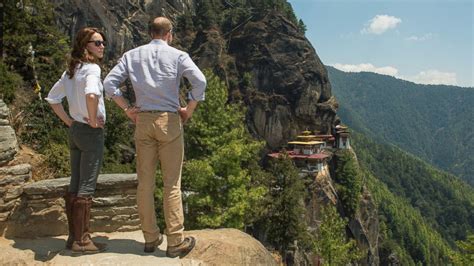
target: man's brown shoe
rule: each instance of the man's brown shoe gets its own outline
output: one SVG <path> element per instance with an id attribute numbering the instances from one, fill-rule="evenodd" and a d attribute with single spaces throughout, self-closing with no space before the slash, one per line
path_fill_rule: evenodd
<path id="1" fill-rule="evenodd" d="M 144 252 L 149 253 L 151 253 L 155 251 L 158 246 L 162 243 L 164 239 L 162 234 L 159 234 L 159 236 L 155 241 L 151 242 L 147 242 L 145 243 Z"/>
<path id="2" fill-rule="evenodd" d="M 166 253 L 166 257 L 174 258 L 179 256 L 181 258 L 185 256 L 194 248 L 195 244 L 196 241 L 194 237 L 190 236 L 184 239 L 182 243 L 176 246 L 168 246 Z"/>

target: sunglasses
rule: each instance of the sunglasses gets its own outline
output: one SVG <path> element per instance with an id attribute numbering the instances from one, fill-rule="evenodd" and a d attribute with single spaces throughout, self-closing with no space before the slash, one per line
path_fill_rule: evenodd
<path id="1" fill-rule="evenodd" d="M 101 45 L 106 46 L 106 42 L 104 41 L 96 40 L 94 41 L 88 41 L 88 43 L 95 43 L 93 44 L 97 47 L 100 47 Z"/>

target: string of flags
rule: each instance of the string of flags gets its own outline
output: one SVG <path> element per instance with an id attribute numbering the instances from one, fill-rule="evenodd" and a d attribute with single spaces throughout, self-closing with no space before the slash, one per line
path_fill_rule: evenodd
<path id="1" fill-rule="evenodd" d="M 36 71 L 35 66 L 35 52 L 31 43 L 30 43 L 29 47 L 29 51 L 31 54 L 31 62 L 34 78 L 34 83 L 33 87 L 34 93 L 38 95 L 39 99 L 42 100 L 42 96 L 41 91 L 42 93 L 42 88 L 38 80 Z"/>

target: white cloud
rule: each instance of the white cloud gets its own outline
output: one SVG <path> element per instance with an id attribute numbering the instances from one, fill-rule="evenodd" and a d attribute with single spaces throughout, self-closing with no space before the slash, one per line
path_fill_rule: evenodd
<path id="1" fill-rule="evenodd" d="M 438 70 L 430 70 L 422 71 L 417 74 L 413 76 L 403 76 L 398 74 L 399 70 L 397 68 L 390 66 L 381 67 L 377 67 L 369 63 L 364 63 L 356 65 L 335 63 L 337 64 L 330 65 L 342 71 L 347 72 L 372 72 L 392 76 L 401 79 L 409 81 L 420 84 L 441 85 L 458 85 L 457 81 L 457 77 L 456 73 L 448 72 L 442 72 Z"/>
<path id="2" fill-rule="evenodd" d="M 378 35 L 383 33 L 390 29 L 392 29 L 402 22 L 403 21 L 399 18 L 393 16 L 385 15 L 376 15 L 375 17 L 368 21 L 366 27 L 361 30 L 361 33 L 366 34 L 364 33 L 371 34 L 376 34 Z"/>
<path id="3" fill-rule="evenodd" d="M 403 78 L 410 81 L 421 84 L 436 84 L 453 85 L 457 85 L 457 77 L 456 73 L 448 72 L 443 72 L 436 70 L 428 70 L 426 71 L 422 71 L 416 75 L 414 76 Z"/>
<path id="4" fill-rule="evenodd" d="M 417 36 L 413 35 L 405 39 L 408 41 L 424 41 L 433 39 L 434 35 L 432 33 L 429 33 L 425 34 L 421 36 Z"/>
<path id="5" fill-rule="evenodd" d="M 369 63 L 364 63 L 356 65 L 345 64 L 341 64 L 337 63 L 332 65 L 334 67 L 342 71 L 349 72 L 359 72 L 363 71 L 368 72 L 372 72 L 386 75 L 395 76 L 398 74 L 398 70 L 395 68 L 390 66 L 380 67 L 376 67 L 373 65 Z"/>

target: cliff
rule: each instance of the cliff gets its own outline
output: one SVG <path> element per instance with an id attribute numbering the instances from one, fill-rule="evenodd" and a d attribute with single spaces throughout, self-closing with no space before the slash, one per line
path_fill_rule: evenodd
<path id="1" fill-rule="evenodd" d="M 309 130 L 326 134 L 330 133 L 336 117 L 337 102 L 331 93 L 331 89 L 326 70 L 310 43 L 293 23 L 277 12 L 271 12 L 265 15 L 256 18 L 234 33 L 229 41 L 229 53 L 235 57 L 235 61 L 240 77 L 244 73 L 250 73 L 252 77 L 252 85 L 257 89 L 256 96 L 248 95 L 249 117 L 249 126 L 253 132 L 265 139 L 270 147 L 278 147 L 286 143 L 292 137 L 304 130 Z"/>
<path id="2" fill-rule="evenodd" d="M 148 22 L 150 18 L 160 15 L 166 16 L 175 20 L 179 14 L 194 10 L 194 4 L 192 0 L 177 0 L 155 1 L 144 0 L 122 1 L 94 0 L 90 1 L 80 0 L 49 0 L 54 4 L 55 8 L 57 25 L 60 27 L 62 31 L 72 38 L 79 29 L 86 26 L 97 27 L 102 29 L 106 35 L 107 43 L 106 56 L 111 59 L 116 59 L 124 52 L 139 45 L 147 42 L 149 38 L 147 32 Z"/>

